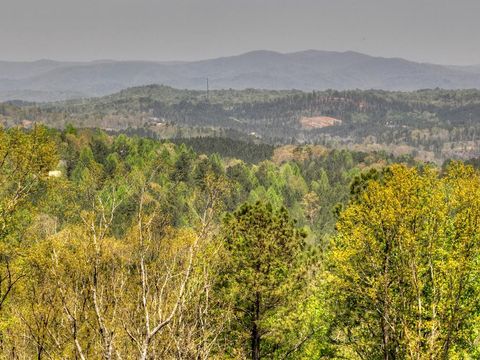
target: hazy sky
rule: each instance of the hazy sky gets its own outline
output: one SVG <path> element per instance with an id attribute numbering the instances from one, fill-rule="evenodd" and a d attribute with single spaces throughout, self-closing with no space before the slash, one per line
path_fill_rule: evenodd
<path id="1" fill-rule="evenodd" d="M 334 50 L 352 50 L 380 56 L 405 58 L 420 61 L 448 64 L 480 64 L 480 0 L 0 0 L 0 60 L 31 60 L 43 58 L 67 60 L 117 59 L 174 60 L 190 60 L 237 54 L 251 50 L 266 49 L 285 52 L 309 49 Z"/>

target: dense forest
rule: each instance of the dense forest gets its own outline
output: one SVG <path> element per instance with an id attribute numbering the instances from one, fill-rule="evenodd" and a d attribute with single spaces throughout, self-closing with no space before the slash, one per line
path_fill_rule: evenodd
<path id="1" fill-rule="evenodd" d="M 63 128 L 69 123 L 82 127 L 101 128 L 111 131 L 131 131 L 146 132 L 157 138 L 213 137 L 246 138 L 271 144 L 320 144 L 335 148 L 347 148 L 360 151 L 383 150 L 399 155 L 412 154 L 420 160 L 440 163 L 449 158 L 466 159 L 479 156 L 479 142 L 480 92 L 476 90 L 423 90 L 412 92 L 391 92 L 379 90 L 324 91 L 307 93 L 298 91 L 236 90 L 195 91 L 191 90 L 179 90 L 164 86 L 153 85 L 128 89 L 106 97 L 41 104 L 14 102 L 0 104 L 0 120 L 6 125 L 22 124 L 27 127 L 34 122 L 42 122 L 54 127 Z M 307 126 L 300 120 L 316 117 L 330 117 L 338 120 L 330 125 Z"/>
<path id="2" fill-rule="evenodd" d="M 272 147 L 246 142 L 188 140 L 171 142 L 66 126 L 61 130 L 34 125 L 28 130 L 16 127 L 0 130 L 0 351 L 1 358 L 22 359 L 474 359 L 480 357 L 480 172 L 473 166 L 452 160 L 441 168 L 416 161 L 410 156 L 396 157 L 383 152 L 359 152 L 312 145 Z M 448 115 L 449 107 L 476 109 L 476 97 L 449 98 L 436 91 L 407 94 L 349 92 L 352 101 L 346 102 L 329 93 L 339 112 L 327 114 L 347 119 L 348 109 L 364 99 L 371 114 L 382 112 L 382 100 L 392 109 L 437 111 L 433 120 L 439 127 L 462 121 Z M 266 113 L 282 106 L 305 109 L 304 101 L 326 110 L 321 94 L 293 94 L 259 103 L 233 105 L 232 110 L 248 114 L 249 106 L 264 108 Z M 5 103 L 2 114 L 31 109 Z M 248 149 L 241 160 L 234 155 L 241 146 Z M 199 102 L 194 107 L 212 109 L 214 104 Z M 151 109 L 159 117 L 164 105 L 157 104 Z M 35 108 L 43 114 L 48 108 Z"/>

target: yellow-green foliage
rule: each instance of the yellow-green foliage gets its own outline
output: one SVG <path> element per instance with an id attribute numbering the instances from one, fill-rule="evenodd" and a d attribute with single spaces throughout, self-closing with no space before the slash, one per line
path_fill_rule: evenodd
<path id="1" fill-rule="evenodd" d="M 356 358 L 389 358 L 430 359 L 449 358 L 455 354 L 472 351 L 477 345 L 473 331 L 478 324 L 474 323 L 476 310 L 479 303 L 479 289 L 480 270 L 478 266 L 480 245 L 480 174 L 472 168 L 453 162 L 443 174 L 427 167 L 421 171 L 403 166 L 393 166 L 384 171 L 377 181 L 370 180 L 365 189 L 353 199 L 347 209 L 341 214 L 337 227 L 339 233 L 334 242 L 331 256 L 333 279 L 331 285 L 336 298 L 336 310 L 339 322 L 335 335 L 346 354 L 356 354 Z"/>

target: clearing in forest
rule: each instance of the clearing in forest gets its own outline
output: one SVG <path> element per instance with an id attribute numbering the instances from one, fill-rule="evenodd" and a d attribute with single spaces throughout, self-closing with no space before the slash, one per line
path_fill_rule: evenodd
<path id="1" fill-rule="evenodd" d="M 342 122 L 343 121 L 332 117 L 324 116 L 316 116 L 314 117 L 303 117 L 299 120 L 303 128 L 307 129 L 311 129 L 322 128 L 341 124 Z"/>

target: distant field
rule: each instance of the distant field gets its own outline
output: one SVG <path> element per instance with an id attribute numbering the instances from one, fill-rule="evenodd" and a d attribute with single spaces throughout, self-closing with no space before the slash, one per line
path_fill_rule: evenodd
<path id="1" fill-rule="evenodd" d="M 338 125 L 342 124 L 342 120 L 337 119 L 332 117 L 322 116 L 318 116 L 314 117 L 303 117 L 299 120 L 303 128 L 308 129 L 315 129 Z"/>

